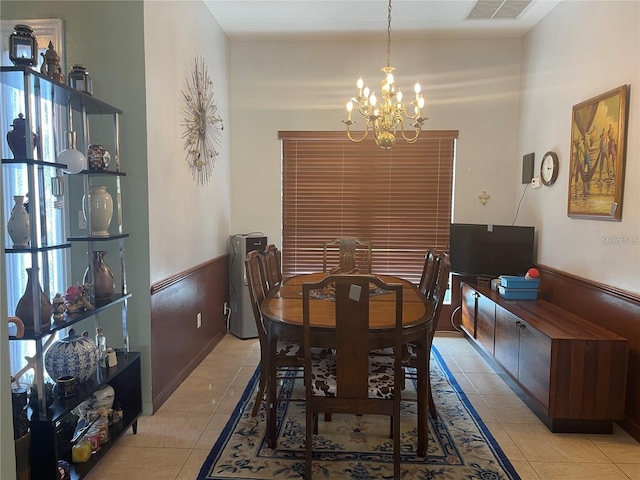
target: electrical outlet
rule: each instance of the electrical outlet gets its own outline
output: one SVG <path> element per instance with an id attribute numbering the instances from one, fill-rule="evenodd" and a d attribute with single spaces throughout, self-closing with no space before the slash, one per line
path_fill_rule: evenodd
<path id="1" fill-rule="evenodd" d="M 87 226 L 83 211 L 79 209 L 78 214 L 78 228 L 81 230 L 86 230 L 87 228 Z"/>
<path id="2" fill-rule="evenodd" d="M 198 313 L 197 314 L 196 320 L 197 322 L 197 328 L 201 328 L 202 322 L 202 313 L 200 312 Z"/>
<path id="3" fill-rule="evenodd" d="M 541 186 L 541 181 L 540 177 L 534 177 L 531 182 L 532 188 L 540 188 Z"/>

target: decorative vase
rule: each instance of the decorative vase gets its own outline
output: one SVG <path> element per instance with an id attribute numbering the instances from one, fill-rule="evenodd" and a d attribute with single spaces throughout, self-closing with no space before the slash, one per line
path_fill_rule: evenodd
<path id="1" fill-rule="evenodd" d="M 106 189 L 106 186 L 90 186 L 89 203 L 84 198 L 83 205 L 84 218 L 88 223 L 89 232 L 90 230 L 90 236 L 104 237 L 109 236 L 108 230 L 113 213 L 113 199 Z M 90 219 L 88 214 L 90 211 Z"/>
<path id="2" fill-rule="evenodd" d="M 35 329 L 35 318 L 33 296 L 34 290 L 39 293 L 40 322 L 43 330 L 49 328 L 52 311 L 52 305 L 50 301 L 44 293 L 39 282 L 38 271 L 31 268 L 26 268 L 27 276 L 28 276 L 26 289 L 23 295 L 19 300 L 15 312 L 15 316 L 20 318 L 23 322 L 25 327 L 25 334 L 33 334 Z"/>
<path id="3" fill-rule="evenodd" d="M 110 154 L 102 145 L 98 144 L 90 144 L 88 150 L 87 157 L 89 164 L 89 168 L 93 170 L 106 170 L 110 162 Z"/>
<path id="4" fill-rule="evenodd" d="M 6 138 L 10 149 L 16 159 L 19 158 L 25 159 L 27 156 L 26 133 L 26 124 L 24 116 L 21 112 L 17 118 L 13 120 L 13 124 L 11 125 L 13 129 L 8 132 Z M 37 141 L 37 135 L 32 132 L 33 146 L 35 148 Z"/>
<path id="5" fill-rule="evenodd" d="M 56 379 L 65 376 L 69 376 L 76 377 L 78 383 L 82 383 L 88 380 L 96 370 L 98 363 L 98 349 L 94 341 L 86 336 L 82 335 L 76 335 L 74 329 L 69 329 L 69 336 L 55 342 L 45 353 L 45 367 L 51 378 Z"/>
<path id="6" fill-rule="evenodd" d="M 24 202 L 25 196 L 21 195 L 15 195 L 14 200 L 15 204 L 11 212 L 10 218 L 7 224 L 7 228 L 9 235 L 12 239 L 14 248 L 28 248 L 30 244 L 30 224 L 29 215 L 25 207 Z"/>
<path id="7" fill-rule="evenodd" d="M 105 251 L 94 251 L 91 267 L 88 267 L 84 275 L 83 283 L 90 283 L 90 275 L 89 268 L 91 268 L 93 273 L 93 277 L 94 295 L 96 300 L 107 299 L 111 297 L 115 290 L 115 283 L 113 274 L 108 264 L 105 262 L 104 257 L 107 252 Z"/>

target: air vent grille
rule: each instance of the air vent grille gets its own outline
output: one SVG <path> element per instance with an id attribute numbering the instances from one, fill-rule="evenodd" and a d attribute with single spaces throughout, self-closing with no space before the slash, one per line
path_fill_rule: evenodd
<path id="1" fill-rule="evenodd" d="M 531 0 L 478 0 L 469 14 L 466 19 L 471 20 L 477 19 L 486 20 L 494 19 L 499 20 L 513 20 L 517 19 L 531 2 Z"/>

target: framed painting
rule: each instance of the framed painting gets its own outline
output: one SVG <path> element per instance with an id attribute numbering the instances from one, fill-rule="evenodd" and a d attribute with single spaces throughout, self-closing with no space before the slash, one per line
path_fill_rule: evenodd
<path id="1" fill-rule="evenodd" d="M 572 112 L 571 139 L 571 153 L 569 169 L 568 216 L 607 220 L 621 220 L 622 208 L 625 161 L 626 132 L 629 85 L 624 85 L 615 89 L 583 102 L 574 106 Z"/>

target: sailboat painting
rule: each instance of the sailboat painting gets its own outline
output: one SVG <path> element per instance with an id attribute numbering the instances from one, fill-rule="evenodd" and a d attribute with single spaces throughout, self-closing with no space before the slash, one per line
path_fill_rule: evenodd
<path id="1" fill-rule="evenodd" d="M 573 108 L 571 134 L 571 155 L 569 169 L 568 216 L 607 220 L 621 220 L 622 208 L 625 155 L 629 86 L 624 85 L 576 105 Z"/>

